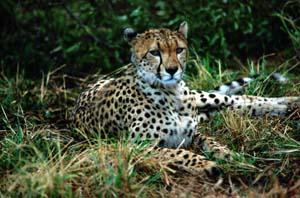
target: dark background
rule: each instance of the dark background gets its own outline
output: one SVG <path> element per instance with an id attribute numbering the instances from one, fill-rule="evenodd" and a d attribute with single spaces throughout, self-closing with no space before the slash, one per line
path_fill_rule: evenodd
<path id="1" fill-rule="evenodd" d="M 111 1 L 103 0 L 71 1 L 19 1 L 1 0 L 0 5 L 0 49 L 1 69 L 8 75 L 14 75 L 18 66 L 27 78 L 35 78 L 45 72 L 66 64 L 63 72 L 74 75 L 83 76 L 88 73 L 97 71 L 108 72 L 129 62 L 129 46 L 122 40 L 122 30 L 126 27 L 132 27 L 141 32 L 151 27 L 166 27 L 174 29 L 185 19 L 189 24 L 189 40 L 192 57 L 198 56 L 205 59 L 221 60 L 225 66 L 231 66 L 235 64 L 234 60 L 246 61 L 248 59 L 256 59 L 264 55 L 275 53 L 285 57 L 293 56 L 299 54 L 300 37 L 299 24 L 299 15 L 300 5 L 299 1 L 257 0 L 242 1 L 236 0 L 223 0 L 209 1 L 201 0 L 173 1 L 115 0 Z"/>

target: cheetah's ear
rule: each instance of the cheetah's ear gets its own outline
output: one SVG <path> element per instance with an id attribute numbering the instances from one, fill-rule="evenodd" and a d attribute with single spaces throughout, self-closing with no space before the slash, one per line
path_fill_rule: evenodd
<path id="1" fill-rule="evenodd" d="M 123 36 L 125 41 L 130 43 L 136 36 L 137 35 L 137 31 L 136 33 L 132 28 L 125 28 L 123 32 Z"/>
<path id="2" fill-rule="evenodd" d="M 188 28 L 188 23 L 185 21 L 181 23 L 178 29 L 178 32 L 182 34 L 183 34 L 183 35 L 187 40 Z"/>

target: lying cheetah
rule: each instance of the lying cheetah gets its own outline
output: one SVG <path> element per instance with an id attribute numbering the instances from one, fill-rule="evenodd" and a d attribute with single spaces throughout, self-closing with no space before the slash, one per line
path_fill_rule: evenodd
<path id="1" fill-rule="evenodd" d="M 184 149 L 192 144 L 197 144 L 201 149 L 212 153 L 214 157 L 226 157 L 231 153 L 226 147 L 222 146 L 211 138 L 197 133 L 197 123 L 208 119 L 211 112 L 224 108 L 228 108 L 234 111 L 247 112 L 254 116 L 259 116 L 267 114 L 283 116 L 295 106 L 299 105 L 300 97 L 269 98 L 241 95 L 226 95 L 215 92 L 194 91 L 189 89 L 185 84 L 182 78 L 186 65 L 187 58 L 189 53 L 187 44 L 188 24 L 184 21 L 175 32 L 168 29 L 151 29 L 143 33 L 137 33 L 131 28 L 124 29 L 124 38 L 131 46 L 131 64 L 123 76 L 115 78 L 100 80 L 87 90 L 82 93 L 78 99 L 73 116 L 73 122 L 78 129 L 100 133 L 104 132 L 116 135 L 125 131 L 129 133 L 131 141 L 138 138 L 142 140 L 149 139 L 154 140 L 157 146 L 156 150 L 164 159 L 171 159 L 170 164 L 196 174 L 209 171 L 216 167 L 216 163 L 197 153 L 193 153 Z"/>

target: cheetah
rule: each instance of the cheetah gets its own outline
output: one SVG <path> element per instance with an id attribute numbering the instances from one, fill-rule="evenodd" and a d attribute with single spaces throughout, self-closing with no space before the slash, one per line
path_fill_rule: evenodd
<path id="1" fill-rule="evenodd" d="M 261 116 L 267 114 L 278 116 L 285 116 L 293 107 L 299 107 L 300 97 L 287 97 L 271 98 L 242 95 L 227 95 L 221 92 L 221 88 L 212 92 L 190 90 L 185 84 L 183 77 L 189 52 L 187 40 L 188 28 L 187 22 L 182 22 L 177 30 L 173 31 L 165 28 L 151 29 L 142 33 L 137 33 L 131 28 L 125 28 L 123 35 L 131 47 L 131 64 L 127 67 L 126 72 L 119 77 L 101 79 L 81 94 L 78 99 L 73 112 L 73 122 L 75 127 L 81 130 L 100 133 L 106 133 L 114 136 L 126 132 L 130 140 L 135 141 L 137 138 L 141 140 L 152 140 L 157 153 L 164 159 L 170 159 L 170 165 L 183 169 L 193 174 L 199 174 L 205 172 L 211 173 L 217 166 L 216 162 L 200 154 L 187 150 L 188 146 L 196 144 L 201 150 L 212 153 L 213 157 L 220 158 L 227 158 L 231 153 L 227 147 L 216 142 L 213 137 L 208 137 L 197 132 L 197 126 L 201 122 L 209 119 L 211 113 L 225 108 L 239 112 L 248 113 L 254 116 Z"/>

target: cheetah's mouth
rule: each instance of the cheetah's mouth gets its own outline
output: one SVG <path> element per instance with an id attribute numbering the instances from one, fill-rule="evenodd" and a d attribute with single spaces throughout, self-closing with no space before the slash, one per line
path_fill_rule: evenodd
<path id="1" fill-rule="evenodd" d="M 174 85 L 178 83 L 181 79 L 181 75 L 178 71 L 176 74 L 172 75 L 165 73 L 162 75 L 160 76 L 162 76 L 161 81 L 164 85 Z"/>

